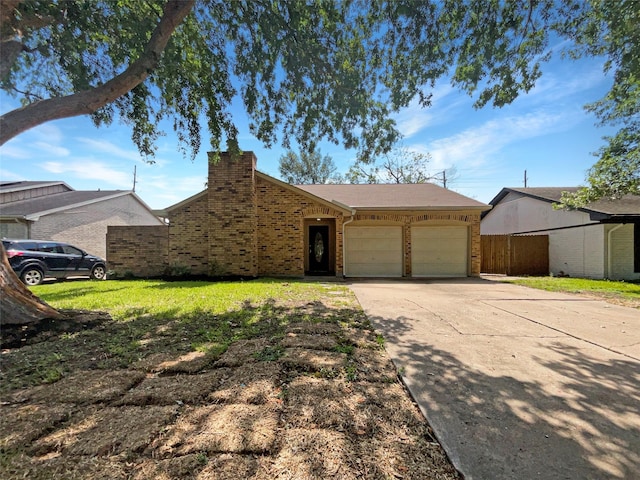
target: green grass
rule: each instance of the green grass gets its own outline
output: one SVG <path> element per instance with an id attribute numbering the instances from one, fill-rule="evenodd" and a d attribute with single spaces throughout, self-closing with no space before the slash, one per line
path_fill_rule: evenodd
<path id="1" fill-rule="evenodd" d="M 330 316 L 315 316 L 308 306 L 323 303 L 340 301 L 342 297 L 328 294 L 337 290 L 348 292 L 345 286 L 290 280 L 257 279 L 249 281 L 226 282 L 133 280 L 71 281 L 45 284 L 31 288 L 35 294 L 59 310 L 107 311 L 111 318 L 82 315 L 74 320 L 57 320 L 43 326 L 40 336 L 48 341 L 39 340 L 26 349 L 18 349 L 3 358 L 3 367 L 0 373 L 0 391 L 55 381 L 74 370 L 122 368 L 155 353 L 169 354 L 176 357 L 192 351 L 204 352 L 215 360 L 235 341 L 259 337 L 278 338 L 289 323 L 303 321 L 330 321 L 347 324 L 359 315 L 353 306 L 332 306 Z M 275 360 L 283 353 L 277 349 L 262 351 L 264 359 Z"/>
<path id="2" fill-rule="evenodd" d="M 511 280 L 507 283 L 512 283 L 549 291 L 588 294 L 594 295 L 609 299 L 628 301 L 634 303 L 640 303 L 640 283 L 604 280 L 597 280 L 563 277 L 528 277 L 515 280 Z"/>
<path id="3" fill-rule="evenodd" d="M 34 293 L 58 309 L 76 309 L 108 311 L 114 319 L 124 321 L 144 315 L 152 315 L 160 320 L 178 317 L 189 318 L 226 313 L 261 304 L 269 300 L 287 298 L 294 300 L 300 298 L 308 298 L 312 301 L 322 297 L 325 288 L 318 284 L 290 281 L 285 282 L 271 279 L 260 279 L 241 282 L 166 281 L 154 280 L 118 280 L 94 282 L 64 282 L 45 284 L 31 288 Z"/>

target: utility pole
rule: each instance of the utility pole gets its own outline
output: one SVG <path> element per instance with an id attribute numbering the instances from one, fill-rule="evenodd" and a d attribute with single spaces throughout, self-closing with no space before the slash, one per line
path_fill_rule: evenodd
<path id="1" fill-rule="evenodd" d="M 446 170 L 443 170 L 442 174 L 443 178 L 443 186 L 446 190 L 447 186 L 446 171 Z"/>
<path id="2" fill-rule="evenodd" d="M 527 171 L 525 168 L 524 173 L 524 188 L 527 188 L 528 177 L 527 176 Z"/>
<path id="3" fill-rule="evenodd" d="M 137 166 L 134 165 L 133 180 L 133 187 L 132 191 L 135 192 L 136 185 L 137 181 L 136 176 L 137 178 L 137 174 L 136 170 Z"/>

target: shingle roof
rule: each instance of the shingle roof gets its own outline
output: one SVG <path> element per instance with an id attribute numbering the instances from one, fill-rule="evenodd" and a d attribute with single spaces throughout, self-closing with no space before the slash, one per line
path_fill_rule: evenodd
<path id="1" fill-rule="evenodd" d="M 608 216 L 640 216 L 640 195 L 625 195 L 619 199 L 613 200 L 607 199 L 603 199 L 589 204 L 579 210 L 589 213 L 598 214 L 602 214 Z M 503 188 L 501 192 L 489 203 L 492 205 L 499 203 L 509 192 L 516 192 L 528 196 L 550 202 L 560 202 L 562 192 L 576 192 L 580 187 L 536 187 L 534 188 Z"/>
<path id="2" fill-rule="evenodd" d="M 5 193 L 15 191 L 25 190 L 39 187 L 55 185 L 61 185 L 65 186 L 69 190 L 74 190 L 65 183 L 66 182 L 60 181 L 2 181 L 0 184 L 0 193 Z"/>
<path id="3" fill-rule="evenodd" d="M 355 209 L 476 209 L 485 210 L 490 209 L 487 205 L 457 193 L 429 183 L 422 184 L 338 184 L 295 185 L 297 188 L 329 201 L 336 201 Z"/>
<path id="4" fill-rule="evenodd" d="M 117 190 L 113 191 L 72 191 L 60 193 L 24 200 L 8 203 L 0 205 L 0 215 L 11 217 L 23 217 L 40 214 L 48 211 L 64 209 L 66 207 L 70 208 L 79 204 L 90 203 L 111 197 L 123 195 L 130 193 L 129 191 Z"/>

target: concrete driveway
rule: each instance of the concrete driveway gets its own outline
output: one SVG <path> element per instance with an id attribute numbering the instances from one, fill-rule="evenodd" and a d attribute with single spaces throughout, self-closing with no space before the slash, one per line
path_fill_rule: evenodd
<path id="1" fill-rule="evenodd" d="M 378 332 L 384 334 L 387 349 L 407 385 L 453 462 L 467 480 L 534 479 L 640 479 L 640 311 L 582 297 L 547 292 L 480 279 L 399 281 L 367 280 L 348 282 Z"/>

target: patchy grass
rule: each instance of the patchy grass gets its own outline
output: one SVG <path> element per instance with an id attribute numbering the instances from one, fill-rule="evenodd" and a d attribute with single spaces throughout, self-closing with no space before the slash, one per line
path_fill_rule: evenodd
<path id="1" fill-rule="evenodd" d="M 344 478 L 380 479 L 385 478 L 459 480 L 459 476 L 396 375 L 396 370 L 382 347 L 385 341 L 372 330 L 352 292 L 342 285 L 292 281 L 258 280 L 246 282 L 175 282 L 139 281 L 67 282 L 40 286 L 32 290 L 68 316 L 26 328 L 3 329 L 0 363 L 0 479 L 28 478 L 175 480 L 214 478 L 279 479 Z"/>
<path id="2" fill-rule="evenodd" d="M 583 294 L 594 296 L 613 302 L 635 307 L 640 309 L 640 282 L 631 282 L 560 277 L 547 277 L 529 277 L 512 280 L 507 282 L 550 291 Z"/>

